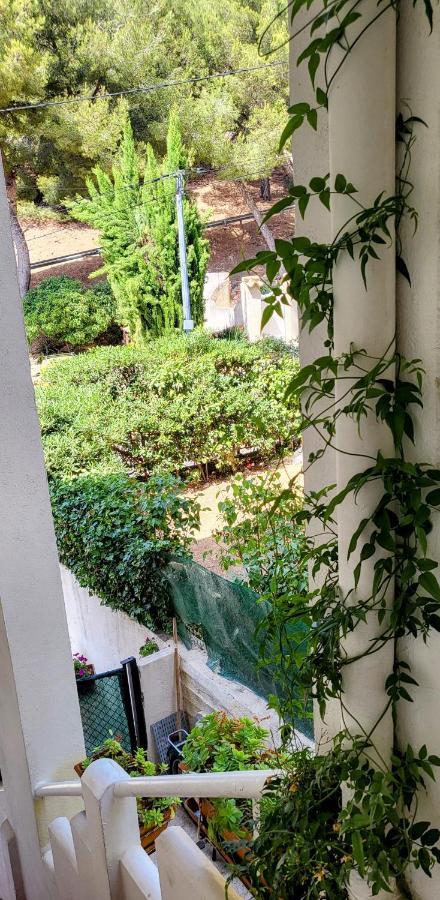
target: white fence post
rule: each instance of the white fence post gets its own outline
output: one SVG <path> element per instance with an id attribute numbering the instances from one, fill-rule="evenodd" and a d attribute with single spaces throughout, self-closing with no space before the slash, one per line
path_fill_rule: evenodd
<path id="1" fill-rule="evenodd" d="M 59 895 L 62 900 L 86 900 L 85 892 L 81 890 L 79 879 L 77 862 L 70 822 L 66 817 L 57 817 L 49 826 L 49 833 L 54 869 L 55 881 Z"/>
<path id="2" fill-rule="evenodd" d="M 167 829 L 156 841 L 156 848 L 162 896 L 162 900 L 225 900 L 225 881 L 221 874 L 197 846 L 188 834 L 178 825 Z M 228 900 L 239 900 L 239 894 L 230 886 L 227 893 Z"/>
<path id="3" fill-rule="evenodd" d="M 14 841 L 14 834 L 9 821 L 5 818 L 0 825 L 0 890 L 1 900 L 18 900 L 15 888 L 11 864 L 9 848 L 12 841 Z"/>
<path id="4" fill-rule="evenodd" d="M 124 856 L 122 860 L 122 880 L 124 900 L 161 900 L 162 896 L 160 886 L 159 873 L 157 868 L 140 845 L 129 849 Z"/>
<path id="5" fill-rule="evenodd" d="M 92 856 L 95 887 L 92 900 L 119 900 L 123 897 L 121 863 L 122 856 L 132 847 L 140 845 L 140 839 L 137 812 L 136 799 L 131 797 L 115 799 L 113 790 L 115 781 L 127 780 L 131 781 L 130 777 L 114 760 L 100 759 L 91 764 L 86 770 L 82 778 L 83 795 L 89 832 L 88 837 Z"/>

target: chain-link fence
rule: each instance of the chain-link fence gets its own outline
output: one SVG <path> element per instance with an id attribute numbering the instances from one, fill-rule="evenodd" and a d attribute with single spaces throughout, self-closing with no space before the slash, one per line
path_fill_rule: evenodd
<path id="1" fill-rule="evenodd" d="M 201 644 L 206 649 L 209 666 L 219 674 L 242 683 L 264 698 L 279 693 L 273 671 L 260 665 L 258 639 L 256 633 L 259 625 L 267 615 L 268 607 L 246 584 L 230 581 L 193 561 L 180 561 L 175 558 L 166 569 L 166 573 L 178 622 L 179 635 L 187 647 Z M 291 640 L 302 642 L 304 635 L 304 628 L 300 624 L 292 629 Z M 306 718 L 297 723 L 303 732 L 311 736 L 311 724 Z"/>
<path id="2" fill-rule="evenodd" d="M 78 681 L 77 683 L 86 752 L 88 756 L 110 736 L 117 738 L 128 752 L 135 750 L 137 746 L 146 746 L 146 738 L 138 671 L 134 657 L 123 662 L 121 668 L 89 677 Z"/>

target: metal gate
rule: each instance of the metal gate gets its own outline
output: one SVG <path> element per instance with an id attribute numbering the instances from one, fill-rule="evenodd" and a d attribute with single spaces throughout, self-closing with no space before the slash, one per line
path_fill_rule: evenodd
<path id="1" fill-rule="evenodd" d="M 78 692 L 86 752 L 88 756 L 108 738 L 112 736 L 120 741 L 125 750 L 133 752 L 139 747 L 148 747 L 140 686 L 139 674 L 135 658 L 132 657 L 123 661 L 120 668 L 88 677 L 77 681 Z"/>

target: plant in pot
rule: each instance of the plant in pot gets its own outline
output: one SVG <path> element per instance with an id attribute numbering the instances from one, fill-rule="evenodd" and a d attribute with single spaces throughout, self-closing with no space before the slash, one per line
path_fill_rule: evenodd
<path id="1" fill-rule="evenodd" d="M 158 651 L 159 649 L 157 642 L 150 638 L 146 638 L 145 642 L 139 649 L 139 655 L 144 658 Z"/>
<path id="2" fill-rule="evenodd" d="M 88 661 L 87 657 L 77 652 L 73 654 L 73 661 L 75 676 L 79 693 L 83 694 L 93 691 L 95 686 L 95 680 L 89 680 L 95 673 L 94 665 Z"/>
<path id="3" fill-rule="evenodd" d="M 246 717 L 232 718 L 219 710 L 203 717 L 188 735 L 182 751 L 183 763 L 181 767 L 182 771 L 201 772 L 216 772 L 277 767 L 279 763 L 277 752 L 267 748 L 268 731 L 258 721 Z M 252 804 L 250 800 L 219 799 L 212 800 L 204 798 L 199 801 L 185 801 L 184 808 L 194 820 L 200 811 L 202 827 L 209 839 L 230 863 L 235 858 L 241 859 L 248 851 L 246 840 L 252 834 Z"/>
<path id="4" fill-rule="evenodd" d="M 138 748 L 134 754 L 126 752 L 118 739 L 110 736 L 101 746 L 96 748 L 90 756 L 75 766 L 75 770 L 80 777 L 93 761 L 102 758 L 114 759 L 131 777 L 146 776 L 159 776 L 167 771 L 167 766 L 159 766 L 147 759 L 146 752 L 143 748 Z M 170 819 L 174 817 L 176 808 L 180 802 L 179 797 L 153 798 L 146 797 L 137 799 L 137 806 L 141 843 L 143 848 L 149 853 L 154 851 L 155 841 L 159 835 L 167 826 Z"/>

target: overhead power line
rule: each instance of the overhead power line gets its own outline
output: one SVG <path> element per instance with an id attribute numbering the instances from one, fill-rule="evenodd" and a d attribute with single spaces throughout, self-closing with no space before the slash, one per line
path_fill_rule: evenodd
<path id="1" fill-rule="evenodd" d="M 32 103 L 15 105 L 0 109 L 0 114 L 60 106 L 89 101 L 95 101 L 133 94 L 140 93 L 148 94 L 163 89 L 188 85 L 206 81 L 254 72 L 272 67 L 287 66 L 289 62 L 285 61 L 276 61 L 251 67 L 245 67 L 207 75 L 201 75 L 186 79 L 173 79 L 150 85 L 140 85 L 129 89 L 99 94 L 89 94 L 57 100 L 48 100 Z"/>
<path id="2" fill-rule="evenodd" d="M 171 173 L 165 173 L 152 179 L 144 180 L 137 186 L 128 184 L 124 185 L 119 185 L 118 191 L 125 191 L 133 193 L 139 193 L 143 187 L 156 184 L 167 179 L 176 178 L 178 174 L 176 171 Z M 267 166 L 251 172 L 244 172 L 224 180 L 230 183 L 253 180 L 258 178 L 269 177 Z M 183 175 L 199 175 L 209 174 L 215 177 L 216 175 L 230 170 L 232 166 L 226 166 L 215 169 L 202 167 L 181 170 Z M 148 199 L 147 204 L 149 206 L 160 204 L 161 199 Z"/>

